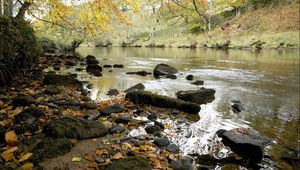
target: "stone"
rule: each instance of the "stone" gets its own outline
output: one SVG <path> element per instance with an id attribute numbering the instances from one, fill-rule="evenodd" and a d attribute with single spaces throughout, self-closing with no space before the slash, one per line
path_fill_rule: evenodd
<path id="1" fill-rule="evenodd" d="M 167 75 L 166 78 L 175 80 L 176 78 L 177 80 L 177 76 L 173 74 L 169 75 Z"/>
<path id="2" fill-rule="evenodd" d="M 190 163 L 190 161 L 183 159 L 179 160 L 173 161 L 170 163 L 170 167 L 175 170 L 192 170 L 194 169 L 192 163 Z"/>
<path id="3" fill-rule="evenodd" d="M 152 73 L 144 71 L 138 71 L 136 72 L 128 72 L 125 74 L 133 74 L 141 76 L 145 76 L 153 74 Z"/>
<path id="4" fill-rule="evenodd" d="M 263 157 L 264 153 L 264 147 L 271 142 L 265 138 L 261 137 L 260 135 L 253 131 L 245 129 L 235 129 L 228 131 L 221 129 L 216 132 L 218 136 L 222 138 L 222 141 L 224 145 L 230 147 L 233 152 L 245 158 L 251 159 L 250 160 L 250 162 L 255 163 L 253 164 L 260 163 Z"/>
<path id="5" fill-rule="evenodd" d="M 103 169 L 106 170 L 151 170 L 153 169 L 151 165 L 146 159 L 141 157 L 133 156 L 134 157 L 130 157 L 113 161 Z"/>
<path id="6" fill-rule="evenodd" d="M 38 117 L 45 116 L 45 114 L 39 109 L 34 107 L 30 107 L 26 109 L 17 115 L 16 114 L 15 119 L 16 123 L 26 123 L 31 124 L 36 121 Z"/>
<path id="7" fill-rule="evenodd" d="M 155 113 L 150 113 L 147 117 L 149 120 L 154 121 L 158 119 L 158 115 Z"/>
<path id="8" fill-rule="evenodd" d="M 61 90 L 57 87 L 55 86 L 48 86 L 45 90 L 45 94 L 53 95 L 57 95 L 56 94 L 60 93 Z"/>
<path id="9" fill-rule="evenodd" d="M 44 78 L 43 83 L 45 85 L 53 85 L 69 87 L 79 88 L 82 89 L 83 84 L 78 80 L 70 75 L 66 75 L 50 74 L 46 74 Z"/>
<path id="10" fill-rule="evenodd" d="M 91 65 L 95 64 L 95 65 L 99 64 L 99 62 L 96 58 L 95 56 L 89 55 L 86 57 L 86 63 L 87 65 Z"/>
<path id="11" fill-rule="evenodd" d="M 34 122 L 35 123 L 28 124 L 30 123 L 24 123 L 16 124 L 13 128 L 13 129 L 16 133 L 16 134 L 20 135 L 18 134 L 24 134 L 25 132 L 29 132 L 33 133 L 39 130 L 39 128 L 38 124 Z"/>
<path id="12" fill-rule="evenodd" d="M 154 121 L 154 125 L 157 125 L 158 126 L 162 129 L 164 129 L 164 126 L 162 122 Z"/>
<path id="13" fill-rule="evenodd" d="M 203 85 L 204 83 L 205 82 L 201 80 L 197 80 L 194 82 L 190 84 L 197 85 Z"/>
<path id="14" fill-rule="evenodd" d="M 59 65 L 55 65 L 54 67 L 53 65 L 53 70 L 58 71 L 60 70 L 60 66 Z"/>
<path id="15" fill-rule="evenodd" d="M 145 129 L 148 134 L 154 134 L 152 135 L 160 134 L 162 129 L 158 126 L 156 125 L 150 125 L 145 128 Z"/>
<path id="16" fill-rule="evenodd" d="M 114 63 L 113 68 L 124 68 L 124 65 L 120 64 L 115 64 Z"/>
<path id="17" fill-rule="evenodd" d="M 166 149 L 168 151 L 172 153 L 179 153 L 179 149 L 180 150 L 178 146 L 175 144 L 171 144 L 167 146 Z"/>
<path id="18" fill-rule="evenodd" d="M 112 65 L 103 65 L 103 68 L 112 68 Z"/>
<path id="19" fill-rule="evenodd" d="M 86 102 L 82 104 L 81 104 L 80 108 L 82 109 L 93 110 L 97 108 L 97 104 L 93 102 Z"/>
<path id="20" fill-rule="evenodd" d="M 192 114 L 196 114 L 200 111 L 200 107 L 199 105 L 194 103 L 188 102 L 178 99 L 168 97 L 155 94 L 150 92 L 144 91 L 133 91 L 135 92 L 130 92 L 126 94 L 125 98 L 128 99 L 129 99 L 135 103 L 152 105 L 153 106 L 167 108 L 174 108 L 184 112 Z"/>
<path id="21" fill-rule="evenodd" d="M 119 113 L 123 112 L 125 108 L 123 104 L 116 104 L 109 106 L 105 108 L 101 111 L 101 115 L 107 116 L 108 115 L 112 113 Z"/>
<path id="22" fill-rule="evenodd" d="M 105 136 L 108 132 L 107 128 L 100 122 L 99 121 L 95 121 L 87 120 L 79 118 L 71 117 L 62 117 L 62 118 L 48 122 L 44 127 L 42 131 L 47 137 L 58 138 L 65 138 L 63 137 L 69 138 L 84 139 L 100 137 Z"/>
<path id="23" fill-rule="evenodd" d="M 159 147 L 164 147 L 170 144 L 170 142 L 168 138 L 161 137 L 163 138 L 158 138 L 154 139 L 154 144 L 158 146 Z"/>
<path id="24" fill-rule="evenodd" d="M 101 123 L 108 129 L 111 129 L 113 125 L 112 123 L 108 121 L 105 121 Z"/>
<path id="25" fill-rule="evenodd" d="M 153 72 L 155 78 L 159 78 L 161 76 L 165 76 L 178 73 L 178 70 L 177 69 L 166 64 L 158 64 L 155 68 Z"/>
<path id="26" fill-rule="evenodd" d="M 19 96 L 12 99 L 12 104 L 14 108 L 21 106 L 27 106 L 35 102 L 30 98 L 26 96 Z"/>
<path id="27" fill-rule="evenodd" d="M 120 92 L 116 89 L 109 89 L 109 92 L 108 90 L 107 95 L 114 96 L 118 95 L 119 93 Z"/>
<path id="28" fill-rule="evenodd" d="M 145 86 L 141 83 L 139 83 L 135 85 L 130 87 L 123 92 L 127 93 L 135 91 L 144 90 L 145 88 Z"/>
<path id="29" fill-rule="evenodd" d="M 238 113 L 244 110 L 244 108 L 241 102 L 236 100 L 233 100 L 232 102 L 233 104 L 231 106 L 232 110 L 234 113 Z"/>
<path id="30" fill-rule="evenodd" d="M 26 147 L 28 151 L 28 152 L 32 152 L 33 154 L 29 159 L 28 161 L 37 164 L 42 161 L 46 159 L 54 158 L 60 155 L 63 155 L 67 153 L 71 150 L 72 146 L 72 145 L 69 139 L 65 138 L 57 138 L 55 139 L 51 138 L 47 138 L 40 134 L 33 136 L 28 142 L 27 140 Z"/>
<path id="31" fill-rule="evenodd" d="M 114 134 L 115 133 L 121 133 L 125 131 L 125 128 L 123 126 L 117 125 L 119 126 L 116 126 L 111 129 L 110 128 L 110 133 Z"/>
<path id="32" fill-rule="evenodd" d="M 213 89 L 208 89 L 202 88 L 198 90 L 179 91 L 176 93 L 177 97 L 177 98 L 182 100 L 191 102 L 199 104 L 204 104 L 212 102 L 215 98 L 214 96 L 215 92 L 215 90 Z"/>
<path id="33" fill-rule="evenodd" d="M 115 123 L 124 124 L 125 124 L 129 123 L 132 119 L 130 115 L 123 115 L 121 116 L 120 116 L 115 119 Z"/>
<path id="34" fill-rule="evenodd" d="M 193 75 L 188 75 L 186 78 L 186 79 L 191 81 L 192 79 L 193 81 L 194 77 Z"/>
<path id="35" fill-rule="evenodd" d="M 98 77 L 102 76 L 102 72 L 101 74 L 102 70 L 102 67 L 96 64 L 97 65 L 87 65 L 86 70 L 86 72 L 97 77 Z"/>

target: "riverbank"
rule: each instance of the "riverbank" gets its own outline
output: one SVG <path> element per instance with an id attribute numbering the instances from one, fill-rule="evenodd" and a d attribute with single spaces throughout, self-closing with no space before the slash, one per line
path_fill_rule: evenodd
<path id="1" fill-rule="evenodd" d="M 137 169 L 148 167 L 148 169 L 166 169 L 170 168 L 177 169 L 185 167 L 189 169 L 193 167 L 194 159 L 198 159 L 207 166 L 232 164 L 251 166 L 244 160 L 235 159 L 234 153 L 229 159 L 217 160 L 209 155 L 205 156 L 185 157 L 180 150 L 180 146 L 173 143 L 171 139 L 176 138 L 176 134 L 181 133 L 181 128 L 186 128 L 190 124 L 199 120 L 198 114 L 192 115 L 176 110 L 184 107 L 174 104 L 174 99 L 146 93 L 135 93 L 125 99 L 123 93 L 107 101 L 93 101 L 88 97 L 89 93 L 82 87 L 89 82 L 79 82 L 74 73 L 59 75 L 52 71 L 45 72 L 49 66 L 56 70 L 73 68 L 81 73 L 83 67 L 96 69 L 96 74 L 100 71 L 97 58 L 90 56 L 84 59 L 74 55 L 53 55 L 48 54 L 44 57 L 40 57 L 35 66 L 28 70 L 22 78 L 16 78 L 10 88 L 1 91 L 1 135 L 3 140 L 1 146 L 1 168 L 16 169 L 20 167 L 29 169 L 33 166 L 37 169 L 74 169 L 78 168 L 85 169 L 117 169 L 124 166 L 128 168 Z M 176 107 L 172 109 L 160 108 L 162 101 L 171 102 L 162 105 Z M 194 113 L 200 110 L 196 109 L 184 109 L 184 111 Z M 220 131 L 220 137 L 225 136 L 224 131 Z M 170 72 L 175 73 L 174 69 L 167 69 L 162 67 Z M 233 134 L 238 134 L 246 131 L 237 131 Z M 193 134 L 182 133 L 188 137 Z M 162 74 L 156 69 L 155 74 Z M 220 148 L 224 145 L 219 141 Z M 189 80 L 194 77 L 189 75 Z M 89 74 L 94 75 L 94 71 Z M 153 99 L 147 101 L 149 97 Z M 207 165 L 208 161 L 212 162 Z"/>

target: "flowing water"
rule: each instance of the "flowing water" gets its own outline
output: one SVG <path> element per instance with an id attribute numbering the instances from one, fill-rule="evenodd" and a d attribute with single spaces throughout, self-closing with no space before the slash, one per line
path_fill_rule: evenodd
<path id="1" fill-rule="evenodd" d="M 182 133 L 170 139 L 179 145 L 184 154 L 193 153 L 205 154 L 214 152 L 212 145 L 216 145 L 215 132 L 220 129 L 231 129 L 239 127 L 250 128 L 256 131 L 262 135 L 272 140 L 273 144 L 266 149 L 266 154 L 280 157 L 289 154 L 293 150 L 299 150 L 299 50 L 293 50 L 288 51 L 270 50 L 257 51 L 245 50 L 230 50 L 226 51 L 206 49 L 163 49 L 141 48 L 97 48 L 81 47 L 78 51 L 82 56 L 93 55 L 100 61 L 100 65 L 109 64 L 122 64 L 126 67 L 123 69 L 104 69 L 102 77 L 93 77 L 89 76 L 85 73 L 80 73 L 80 77 L 91 82 L 95 86 L 92 90 L 92 98 L 101 100 L 109 98 L 105 95 L 107 91 L 112 88 L 123 90 L 138 83 L 144 83 L 147 90 L 160 94 L 175 97 L 175 93 L 180 90 L 186 90 L 195 89 L 200 88 L 189 83 L 192 83 L 184 78 L 191 73 L 195 80 L 204 80 L 204 88 L 212 88 L 216 90 L 215 99 L 212 103 L 201 105 L 200 120 L 194 123 L 180 124 Z M 161 63 L 165 63 L 177 68 L 179 72 L 177 80 L 165 79 L 156 80 L 152 75 L 145 76 L 129 75 L 124 73 L 131 71 L 147 71 L 152 72 L 155 66 Z M 242 102 L 245 110 L 240 113 L 233 113 L 230 107 L 232 100 L 238 100 Z M 216 157 L 221 157 L 228 152 L 221 149 L 216 153 Z M 178 122 L 171 122 L 175 124 Z"/>

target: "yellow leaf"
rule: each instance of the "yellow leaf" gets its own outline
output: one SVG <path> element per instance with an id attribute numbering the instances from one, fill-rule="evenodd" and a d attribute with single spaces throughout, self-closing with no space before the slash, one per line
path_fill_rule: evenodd
<path id="1" fill-rule="evenodd" d="M 123 156 L 122 153 L 119 152 L 115 154 L 111 159 L 120 159 L 125 157 Z"/>
<path id="2" fill-rule="evenodd" d="M 72 162 L 80 162 L 82 158 L 80 157 L 73 157 L 72 160 Z"/>
<path id="3" fill-rule="evenodd" d="M 24 163 L 26 164 L 22 165 L 20 169 L 23 170 L 32 170 L 33 168 L 33 164 L 31 163 Z"/>
<path id="4" fill-rule="evenodd" d="M 2 158 L 7 162 L 11 161 L 15 159 L 14 154 L 9 152 L 3 152 L 1 155 Z"/>
<path id="5" fill-rule="evenodd" d="M 16 146 L 18 143 L 18 139 L 16 134 L 15 131 L 9 131 L 7 132 L 6 132 L 5 136 L 5 140 L 8 145 L 11 146 Z"/>
<path id="6" fill-rule="evenodd" d="M 22 156 L 20 158 L 17 162 L 19 163 L 25 161 L 30 158 L 33 154 L 34 153 L 27 153 Z"/>

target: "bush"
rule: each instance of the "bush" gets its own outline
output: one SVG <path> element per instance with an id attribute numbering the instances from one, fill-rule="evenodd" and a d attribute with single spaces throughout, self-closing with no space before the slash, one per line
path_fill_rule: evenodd
<path id="1" fill-rule="evenodd" d="M 188 26 L 189 31 L 194 34 L 197 34 L 203 32 L 204 30 L 201 24 L 199 23 L 190 23 Z"/>

